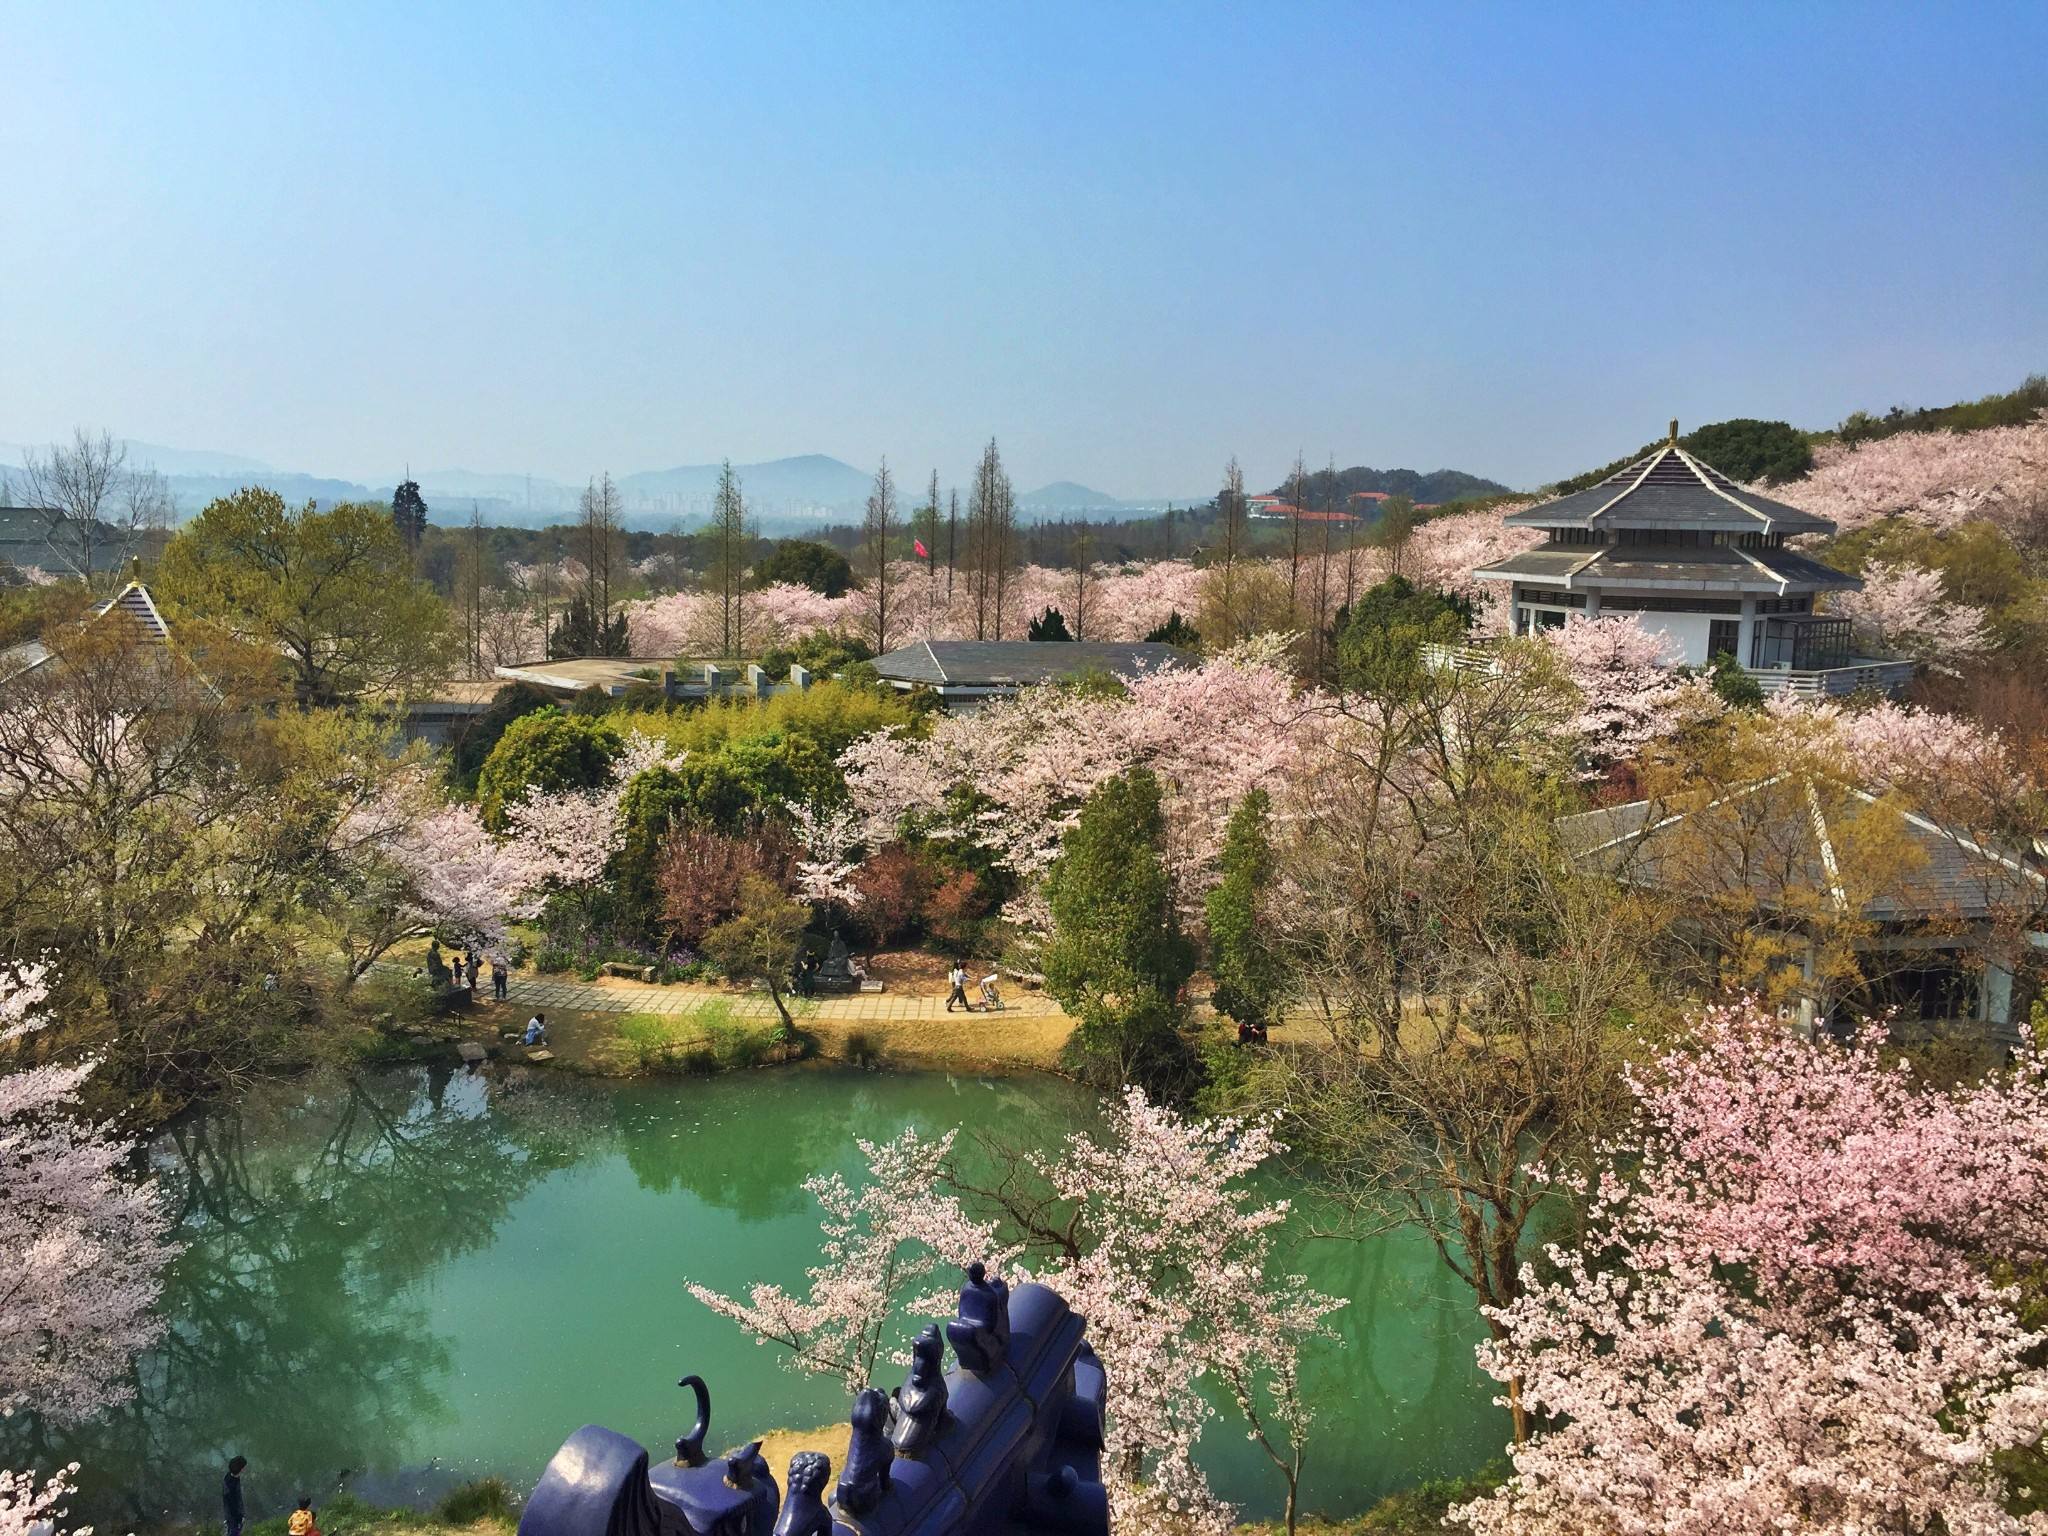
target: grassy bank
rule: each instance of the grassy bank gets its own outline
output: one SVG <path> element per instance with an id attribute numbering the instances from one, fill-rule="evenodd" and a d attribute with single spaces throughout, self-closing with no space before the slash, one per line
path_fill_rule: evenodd
<path id="1" fill-rule="evenodd" d="M 392 1509 L 370 1505 L 343 1491 L 317 1504 L 315 1513 L 322 1536 L 454 1536 L 457 1531 L 472 1536 L 514 1536 L 518 1520 L 517 1501 L 503 1481 L 492 1477 L 462 1486 L 450 1492 L 434 1510 Z M 251 1523 L 244 1536 L 287 1536 L 288 1514 Z"/>

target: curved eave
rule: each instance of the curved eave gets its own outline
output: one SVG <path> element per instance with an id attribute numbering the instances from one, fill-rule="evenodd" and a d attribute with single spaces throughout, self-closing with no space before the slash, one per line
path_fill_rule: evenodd
<path id="1" fill-rule="evenodd" d="M 1600 483 L 1504 517 L 1506 524 L 1522 527 L 1582 529 L 1592 527 L 1659 529 L 1677 531 L 1746 531 L 1797 535 L 1834 533 L 1834 523 L 1745 488 L 1672 443 Z"/>

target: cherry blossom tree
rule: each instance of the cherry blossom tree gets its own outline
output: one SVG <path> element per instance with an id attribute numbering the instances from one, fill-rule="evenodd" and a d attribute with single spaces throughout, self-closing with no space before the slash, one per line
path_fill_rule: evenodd
<path id="1" fill-rule="evenodd" d="M 527 845 L 525 852 L 548 863 L 548 877 L 561 884 L 586 884 L 596 879 L 624 841 L 620 815 L 624 797 L 634 781 L 647 771 L 679 769 L 687 755 L 640 731 L 631 731 L 610 765 L 606 782 L 597 788 L 546 794 L 533 793 L 507 807 L 508 839 Z"/>
<path id="2" fill-rule="evenodd" d="M 973 1192 L 997 1205 L 1043 1257 L 1034 1277 L 1058 1290 L 1089 1322 L 1090 1336 L 1106 1362 L 1109 1385 L 1106 1472 L 1119 1533 L 1229 1528 L 1230 1512 L 1211 1495 L 1194 1452 L 1215 1411 L 1200 1389 L 1204 1380 L 1220 1385 L 1238 1409 L 1246 1432 L 1284 1479 L 1288 1528 L 1293 1525 L 1312 1407 L 1299 1388 L 1299 1350 L 1309 1341 L 1331 1337 L 1325 1319 L 1345 1303 L 1276 1268 L 1276 1244 L 1289 1203 L 1262 1199 L 1251 1179 L 1283 1150 L 1268 1122 L 1230 1118 L 1193 1120 L 1129 1087 L 1106 1107 L 1105 1134 L 1073 1133 L 1057 1152 L 998 1158 L 999 1165 L 1028 1168 L 1031 1182 L 1011 1178 Z"/>
<path id="3" fill-rule="evenodd" d="M 1721 704 L 1707 681 L 1678 674 L 1676 648 L 1668 635 L 1646 629 L 1635 614 L 1624 617 L 1570 618 L 1563 627 L 1546 632 L 1544 638 L 1557 650 L 1584 702 L 1568 727 L 1578 740 L 1581 757 L 1595 775 L 1615 763 L 1632 760 L 1657 741 L 1667 739 L 1682 728 L 1720 713 Z"/>
<path id="4" fill-rule="evenodd" d="M 1403 572 L 1414 584 L 1476 601 L 1491 598 L 1498 583 L 1476 581 L 1471 572 L 1542 543 L 1542 530 L 1508 525 L 1504 518 L 1535 503 L 1519 501 L 1502 503 L 1479 510 L 1444 515 L 1417 524 L 1403 554 Z"/>
<path id="5" fill-rule="evenodd" d="M 923 1317 L 950 1317 L 956 1290 L 940 1286 L 927 1291 L 942 1271 L 956 1271 L 977 1260 L 997 1269 L 1017 1251 L 999 1246 L 994 1224 L 969 1219 L 956 1198 L 940 1189 L 941 1174 L 956 1133 L 926 1139 L 908 1126 L 893 1142 L 858 1142 L 868 1166 L 867 1180 L 856 1190 L 839 1172 L 811 1177 L 804 1186 L 823 1209 L 820 1263 L 807 1270 L 810 1285 L 802 1296 L 768 1283 L 752 1285 L 745 1300 L 729 1297 L 698 1283 L 688 1283 L 689 1294 L 718 1314 L 736 1322 L 759 1342 L 787 1350 L 784 1364 L 792 1370 L 838 1376 L 851 1394 L 869 1386 L 885 1337 L 904 1309 Z M 890 1357 L 907 1362 L 907 1351 Z"/>
<path id="6" fill-rule="evenodd" d="M 716 592 L 692 591 L 665 594 L 625 604 L 630 646 L 636 656 L 678 658 L 716 656 L 723 653 L 721 602 Z M 819 630 L 850 636 L 856 626 L 857 613 L 853 595 L 832 599 L 796 583 L 773 583 L 745 594 L 743 650 L 756 655 L 778 646 L 791 644 Z"/>
<path id="7" fill-rule="evenodd" d="M 1741 1530 L 2021 1532 L 2043 1524 L 2007 1516 L 1994 1452 L 2035 1443 L 2048 1428 L 2047 1336 L 2024 1327 L 1990 1267 L 2048 1256 L 2048 1065 L 2029 1048 L 2012 1067 L 1978 1083 L 1936 1090 L 1882 1057 L 1876 1037 L 1848 1048 L 1798 1039 L 1750 999 L 1706 1013 L 1698 1036 L 1632 1078 L 1636 1115 L 1591 1190 L 1586 1242 L 1549 1251 L 1558 1276 L 1495 1312 L 1504 1336 L 1480 1348 L 1482 1365 L 1552 1423 L 1513 1452 L 1515 1476 L 1505 1489 L 1454 1513 L 1482 1536 L 1657 1531 L 1678 1535 Z"/>
<path id="8" fill-rule="evenodd" d="M 91 1536 L 92 1526 L 66 1528 L 63 1523 L 67 1510 L 66 1501 L 76 1488 L 71 1480 L 79 1470 L 78 1463 L 71 1463 L 63 1471 L 40 1484 L 32 1473 L 0 1470 L 0 1536 Z"/>
<path id="9" fill-rule="evenodd" d="M 1805 478 L 1774 489 L 1774 496 L 1836 523 L 1843 534 L 1895 515 L 1942 530 L 1972 518 L 1986 518 L 2008 531 L 2048 499 L 2048 417 L 2038 417 L 2032 423 L 1967 432 L 1904 432 L 1857 445 L 1827 444 L 1815 449 L 1813 470 Z"/>
<path id="10" fill-rule="evenodd" d="M 1830 612 L 1850 619 L 1856 640 L 1881 654 L 1909 657 L 1940 666 L 1984 651 L 1990 643 L 1984 609 L 1949 600 L 1941 574 L 1915 565 L 1874 562 L 1864 571 L 1864 589 L 1835 594 L 1830 601 Z"/>
<path id="11" fill-rule="evenodd" d="M 75 1066 L 35 1066 L 0 1077 L 0 1251 L 8 1256 L 8 1276 L 0 1288 L 0 1417 L 26 1409 L 57 1425 L 78 1422 L 133 1396 L 129 1363 L 162 1335 L 163 1323 L 153 1312 L 163 1269 L 177 1251 L 167 1236 L 171 1220 L 151 1189 L 121 1176 L 136 1148 L 107 1128 L 76 1118 L 78 1087 L 94 1068 L 91 1062 Z M 0 1044 L 17 1041 L 49 1023 L 41 1007 L 49 991 L 40 966 L 0 975 Z M 48 1497 L 18 1479 L 0 1486 L 0 1497 L 12 1510 Z"/>
<path id="12" fill-rule="evenodd" d="M 857 741 L 841 758 L 862 842 L 876 848 L 893 839 L 907 817 L 929 835 L 980 845 L 1030 885 L 1043 875 L 1089 792 L 1108 778 L 1140 766 L 1151 768 L 1166 788 L 1167 860 L 1179 907 L 1198 921 L 1231 810 L 1253 787 L 1284 795 L 1291 765 L 1317 734 L 1321 712 L 1316 696 L 1298 694 L 1281 662 L 1281 643 L 1258 642 L 1195 667 L 1142 671 L 1123 680 L 1119 691 L 1045 686 L 990 704 L 972 716 L 941 716 L 922 740 L 891 731 Z M 1030 920 L 1036 909 L 1028 903 L 1011 915 Z"/>

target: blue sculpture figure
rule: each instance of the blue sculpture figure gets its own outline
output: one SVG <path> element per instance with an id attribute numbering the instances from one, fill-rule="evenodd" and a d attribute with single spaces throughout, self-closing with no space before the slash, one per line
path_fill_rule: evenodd
<path id="1" fill-rule="evenodd" d="M 976 1264 L 967 1270 L 958 1317 L 945 1326 L 959 1359 L 956 1371 L 944 1372 L 944 1345 L 935 1326 L 917 1336 L 909 1378 L 893 1397 L 870 1387 L 852 1406 L 849 1454 L 830 1504 L 824 1500 L 833 1465 L 812 1451 L 791 1457 L 787 1500 L 781 1497 L 756 1441 L 708 1464 L 702 1451 L 710 1420 L 709 1392 L 700 1378 L 683 1378 L 696 1397 L 696 1422 L 676 1443 L 676 1459 L 651 1468 L 644 1448 L 599 1425 L 578 1429 L 551 1461 L 522 1514 L 519 1536 L 990 1536 L 1108 1536 L 1108 1503 L 1099 1477 L 1106 1381 L 1101 1363 L 1086 1343 L 1084 1324 L 1054 1291 L 1031 1283 L 1011 1291 Z"/>
<path id="2" fill-rule="evenodd" d="M 850 1416 L 851 1432 L 847 1462 L 835 1490 L 834 1503 L 849 1513 L 858 1517 L 873 1509 L 890 1486 L 894 1447 L 886 1433 L 892 1400 L 878 1389 L 869 1388 L 856 1395 Z"/>
<path id="3" fill-rule="evenodd" d="M 983 1375 L 1001 1369 L 1005 1361 L 1010 1338 L 1009 1287 L 1001 1278 L 989 1279 L 984 1265 L 977 1261 L 967 1267 L 956 1319 L 947 1322 L 946 1331 L 961 1369 Z"/>
<path id="4" fill-rule="evenodd" d="M 829 1457 L 817 1452 L 801 1451 L 791 1456 L 787 1475 L 788 1492 L 779 1517 L 773 1527 L 772 1536 L 832 1536 L 833 1522 L 822 1493 L 832 1477 Z"/>
<path id="5" fill-rule="evenodd" d="M 943 1371 L 944 1344 L 936 1323 L 922 1330 L 912 1344 L 912 1362 L 907 1379 L 890 1401 L 888 1438 L 898 1455 L 917 1456 L 937 1437 L 947 1418 L 948 1387 Z"/>

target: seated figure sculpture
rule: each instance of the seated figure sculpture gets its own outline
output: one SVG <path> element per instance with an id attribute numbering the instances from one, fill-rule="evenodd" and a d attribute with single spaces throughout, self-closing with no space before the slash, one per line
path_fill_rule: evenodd
<path id="1" fill-rule="evenodd" d="M 835 935 L 829 944 L 827 954 L 811 977 L 812 985 L 820 992 L 852 992 L 858 989 L 859 983 L 849 949 L 843 939 Z"/>
<path id="2" fill-rule="evenodd" d="M 835 1490 L 834 1503 L 856 1517 L 872 1510 L 888 1489 L 895 1450 L 886 1431 L 892 1399 L 878 1389 L 868 1387 L 856 1396 L 850 1415 L 851 1430 L 847 1462 Z"/>
<path id="3" fill-rule="evenodd" d="M 946 1324 L 946 1331 L 961 1369 L 983 1375 L 1001 1369 L 1006 1358 L 1010 1336 L 1009 1289 L 1005 1280 L 988 1277 L 984 1265 L 977 1261 L 966 1268 L 966 1283 L 961 1290 L 957 1317 Z"/>
<path id="4" fill-rule="evenodd" d="M 937 1437 L 947 1418 L 948 1387 L 943 1372 L 944 1344 L 936 1323 L 923 1329 L 913 1342 L 909 1376 L 890 1401 L 888 1436 L 897 1454 L 906 1456 L 918 1456 Z"/>

